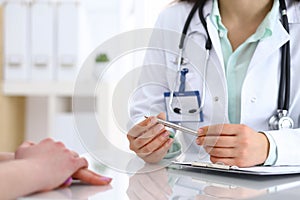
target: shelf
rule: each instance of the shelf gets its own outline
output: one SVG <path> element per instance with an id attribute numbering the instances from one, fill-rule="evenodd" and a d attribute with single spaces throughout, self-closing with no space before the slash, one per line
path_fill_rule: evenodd
<path id="1" fill-rule="evenodd" d="M 2 90 L 4 95 L 9 96 L 52 96 L 71 97 L 75 94 L 74 93 L 75 82 L 69 81 L 62 82 L 56 81 L 2 81 L 2 83 L 0 82 Z M 94 96 L 94 92 L 96 83 L 95 80 L 88 80 L 90 81 L 85 81 L 81 82 L 81 83 L 84 88 L 81 88 L 81 91 L 80 96 L 78 92 L 77 93 L 76 97 L 77 96 L 89 97 Z"/>
<path id="2" fill-rule="evenodd" d="M 72 82 L 63 82 L 51 81 L 47 82 L 37 81 L 3 81 L 2 83 L 4 96 L 5 95 L 10 96 L 71 96 L 73 95 L 74 87 L 74 83 Z"/>

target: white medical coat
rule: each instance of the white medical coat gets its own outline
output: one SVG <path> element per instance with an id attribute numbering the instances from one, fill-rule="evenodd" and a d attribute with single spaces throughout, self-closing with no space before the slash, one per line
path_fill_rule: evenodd
<path id="1" fill-rule="evenodd" d="M 285 165 L 300 164 L 300 129 L 298 129 L 300 122 L 300 50 L 299 46 L 300 32 L 300 4 L 290 0 L 287 0 L 288 14 L 290 33 L 289 35 L 279 20 L 276 22 L 272 36 L 259 42 L 249 65 L 242 89 L 241 104 L 241 114 L 240 123 L 248 126 L 257 131 L 261 131 L 269 133 L 275 142 L 277 149 L 277 159 L 275 165 Z M 203 12 L 207 22 L 209 32 L 213 46 L 210 52 L 209 62 L 206 75 L 206 94 L 205 103 L 203 108 L 204 122 L 193 125 L 197 128 L 209 124 L 228 123 L 228 108 L 226 78 L 225 74 L 222 53 L 218 33 L 208 17 L 212 7 L 212 2 L 208 1 L 205 6 Z M 139 90 L 135 95 L 134 101 L 130 108 L 130 112 L 134 120 L 138 121 L 146 114 L 154 115 L 160 112 L 166 112 L 163 93 L 172 90 L 176 76 L 168 75 L 162 71 L 173 68 L 175 72 L 177 67 L 175 62 L 176 58 L 175 54 L 162 50 L 160 51 L 149 51 L 146 56 L 145 64 L 159 63 L 159 67 L 163 70 L 154 70 L 154 68 L 145 68 L 141 75 L 141 80 L 147 80 L 157 83 Z M 291 51 L 291 90 L 289 115 L 294 121 L 295 129 L 270 131 L 268 128 L 268 122 L 271 116 L 276 113 L 277 107 L 280 73 L 281 52 L 280 48 L 290 39 Z M 206 38 L 206 33 L 196 12 L 190 24 L 187 35 L 193 42 L 186 42 L 185 50 L 197 58 L 191 60 L 196 67 L 187 74 L 187 90 L 199 90 L 201 93 L 203 88 L 202 81 L 202 66 L 198 63 L 203 63 L 204 56 L 197 56 L 197 50 L 193 51 L 193 43 L 196 43 L 199 47 L 204 52 Z M 187 3 L 176 3 L 163 11 L 160 15 L 155 28 L 174 31 L 179 34 L 181 33 L 187 17 L 191 9 L 192 5 Z M 180 139 L 184 149 L 183 153 L 199 154 L 199 147 L 195 143 L 195 139 L 189 136 L 181 135 Z M 156 41 L 163 46 L 165 42 L 169 38 L 168 33 L 162 33 L 162 41 Z M 172 42 L 168 42 L 172 49 L 178 46 L 179 40 Z M 190 159 L 183 157 L 187 160 L 194 160 L 193 155 Z"/>

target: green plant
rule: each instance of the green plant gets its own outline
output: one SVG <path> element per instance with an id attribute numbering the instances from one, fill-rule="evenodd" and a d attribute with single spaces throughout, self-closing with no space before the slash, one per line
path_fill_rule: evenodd
<path id="1" fill-rule="evenodd" d="M 95 61 L 96 63 L 107 62 L 109 61 L 107 54 L 103 53 L 99 53 L 101 54 L 97 55 Z"/>

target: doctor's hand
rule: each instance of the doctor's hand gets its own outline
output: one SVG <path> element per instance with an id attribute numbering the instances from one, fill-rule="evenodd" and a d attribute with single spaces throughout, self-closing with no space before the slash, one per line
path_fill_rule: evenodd
<path id="1" fill-rule="evenodd" d="M 130 145 L 130 149 L 133 151 L 141 158 L 146 162 L 151 163 L 156 163 L 163 159 L 163 158 L 167 153 L 168 150 L 171 146 L 173 142 L 173 139 L 169 138 L 170 133 L 167 131 L 163 125 L 157 123 L 157 121 L 156 117 L 151 116 L 133 127 L 129 131 L 127 135 Z M 166 118 L 164 113 L 160 113 L 157 118 L 164 119 Z"/>
<path id="2" fill-rule="evenodd" d="M 210 160 L 214 163 L 220 162 L 226 165 L 236 166 L 241 167 L 247 167 L 256 165 L 264 163 L 268 155 L 269 149 L 269 143 L 267 137 L 262 133 L 257 132 L 245 125 L 235 124 L 222 124 L 218 125 L 208 126 L 198 129 L 198 137 L 196 143 L 203 146 L 205 150 L 210 156 Z"/>

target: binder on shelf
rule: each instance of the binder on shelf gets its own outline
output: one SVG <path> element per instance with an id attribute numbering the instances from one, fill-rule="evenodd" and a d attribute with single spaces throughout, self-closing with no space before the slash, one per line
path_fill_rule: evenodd
<path id="1" fill-rule="evenodd" d="M 29 26 L 29 22 L 30 12 L 29 5 L 24 1 L 19 0 L 14 0 L 5 2 L 4 7 L 4 80 L 11 81 L 17 81 L 27 80 L 29 72 L 28 71 L 30 64 L 29 58 L 30 52 L 29 34 L 30 34 Z"/>
<path id="2" fill-rule="evenodd" d="M 55 41 L 54 34 L 55 4 L 51 3 L 50 0 L 39 0 L 33 2 L 31 9 L 31 40 L 32 46 L 31 53 L 31 57 L 30 80 L 53 80 L 54 76 L 54 47 Z"/>
<path id="3" fill-rule="evenodd" d="M 60 81 L 75 81 L 76 77 L 79 70 L 79 62 L 78 55 L 79 47 L 78 49 L 79 39 L 78 35 L 79 29 L 79 3 L 76 1 L 59 1 L 57 4 L 57 62 L 56 79 Z"/>

